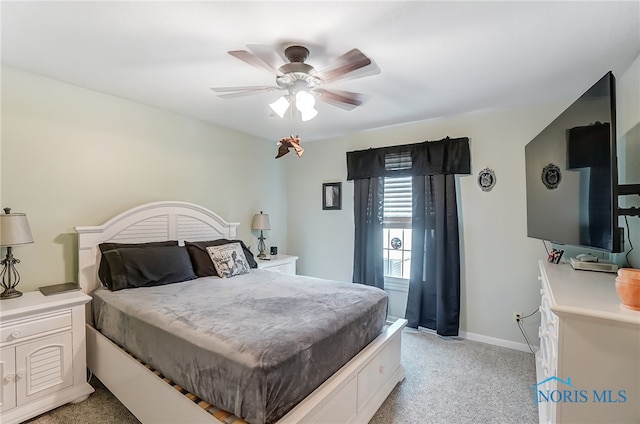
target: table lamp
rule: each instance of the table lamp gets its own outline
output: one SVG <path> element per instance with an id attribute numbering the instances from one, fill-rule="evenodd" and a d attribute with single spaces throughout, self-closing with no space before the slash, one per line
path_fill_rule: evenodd
<path id="1" fill-rule="evenodd" d="M 11 213 L 11 208 L 4 208 L 5 214 L 0 214 L 0 245 L 7 248 L 6 257 L 0 263 L 2 267 L 0 274 L 4 290 L 0 295 L 0 299 L 7 299 L 16 298 L 22 296 L 22 292 L 15 289 L 21 279 L 14 265 L 21 261 L 13 257 L 12 251 L 12 247 L 16 245 L 29 244 L 34 242 L 25 213 Z"/>
<path id="2" fill-rule="evenodd" d="M 269 218 L 268 214 L 264 214 L 261 210 L 260 214 L 255 214 L 253 218 L 252 227 L 253 230 L 260 230 L 260 235 L 258 245 L 259 254 L 256 256 L 260 259 L 266 258 L 266 254 L 264 252 L 266 248 L 263 234 L 263 230 L 270 230 L 270 225 Z"/>

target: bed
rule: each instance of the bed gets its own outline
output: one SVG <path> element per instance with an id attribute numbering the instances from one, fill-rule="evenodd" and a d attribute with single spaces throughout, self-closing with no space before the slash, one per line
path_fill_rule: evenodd
<path id="1" fill-rule="evenodd" d="M 232 278 L 205 277 L 173 284 L 116 291 L 102 289 L 98 276 L 101 243 L 154 243 L 176 240 L 198 241 L 235 238 L 238 224 L 228 222 L 206 208 L 183 202 L 155 202 L 126 211 L 99 226 L 77 227 L 79 254 L 79 281 L 83 290 L 94 296 L 93 309 L 87 312 L 88 367 L 142 423 L 174 422 L 217 422 L 211 411 L 219 406 L 252 423 L 343 423 L 368 422 L 404 374 L 400 361 L 401 330 L 407 321 L 385 324 L 386 298 L 381 299 L 375 289 L 301 276 L 287 276 L 270 271 L 254 269 Z M 319 318 L 294 322 L 281 311 L 286 310 L 299 318 L 312 307 L 309 299 L 316 299 L 323 307 L 308 316 Z M 205 390 L 212 380 L 234 389 L 230 395 Z M 205 365 L 211 356 L 226 357 L 229 363 L 213 367 Z M 278 312 L 268 326 L 259 327 L 270 309 Z M 210 315 L 211 328 L 198 324 L 197 315 Z M 364 311 L 356 312 L 360 297 L 371 297 Z M 197 393 L 196 400 L 183 394 L 185 388 Z M 235 318 L 228 323 L 219 324 L 226 314 Z M 333 316 L 332 309 L 345 311 L 344 316 Z M 282 304 L 287 295 L 297 301 Z M 166 324 L 162 325 L 162 311 L 166 312 Z M 349 343 L 340 340 L 339 336 L 349 339 Z M 257 333 L 248 333 L 252 325 Z M 334 290 L 339 296 L 327 295 Z M 276 361 L 285 367 L 276 368 Z"/>

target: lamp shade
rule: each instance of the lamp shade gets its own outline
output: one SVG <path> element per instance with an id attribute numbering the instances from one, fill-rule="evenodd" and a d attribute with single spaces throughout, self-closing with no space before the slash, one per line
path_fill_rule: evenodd
<path id="1" fill-rule="evenodd" d="M 261 210 L 260 214 L 255 214 L 253 218 L 252 227 L 253 230 L 270 230 L 270 225 L 269 218 L 268 214 L 264 214 Z"/>
<path id="2" fill-rule="evenodd" d="M 9 246 L 32 243 L 34 242 L 26 215 L 23 213 L 8 213 L 4 214 L 0 214 L 0 246 Z"/>

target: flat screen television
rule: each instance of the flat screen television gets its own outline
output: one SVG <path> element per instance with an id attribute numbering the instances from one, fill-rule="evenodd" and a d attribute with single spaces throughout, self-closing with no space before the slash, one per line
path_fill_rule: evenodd
<path id="1" fill-rule="evenodd" d="M 618 228 L 618 184 L 616 146 L 615 82 L 613 74 L 609 72 L 584 93 L 530 142 L 525 146 L 527 210 L 527 233 L 529 237 L 566 245 L 579 246 L 611 252 L 622 252 L 622 229 Z"/>

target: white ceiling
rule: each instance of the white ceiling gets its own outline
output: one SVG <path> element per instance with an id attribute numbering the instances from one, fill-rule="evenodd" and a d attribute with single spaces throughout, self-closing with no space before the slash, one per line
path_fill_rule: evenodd
<path id="1" fill-rule="evenodd" d="M 609 70 L 620 76 L 640 53 L 640 1 L 568 2 L 402 2 L 398 1 L 320 2 L 190 2 L 59 2 L 1 1 L 2 63 L 10 66 L 155 107 L 183 114 L 274 141 L 291 133 L 299 133 L 303 141 L 323 139 L 374 128 L 482 110 L 506 108 L 576 98 Z M 228 55 L 226 51 L 244 49 L 247 44 L 278 46 L 300 42 L 312 51 L 307 62 L 319 70 L 331 64 L 332 59 L 356 47 L 374 60 L 382 72 L 377 75 L 337 82 L 327 87 L 364 93 L 370 97 L 364 106 L 348 111 L 320 102 L 318 118 L 304 123 L 272 117 L 268 105 L 282 93 L 274 92 L 233 99 L 219 99 L 209 87 L 274 84 L 274 76 Z"/>

